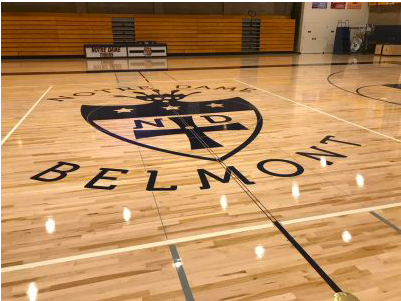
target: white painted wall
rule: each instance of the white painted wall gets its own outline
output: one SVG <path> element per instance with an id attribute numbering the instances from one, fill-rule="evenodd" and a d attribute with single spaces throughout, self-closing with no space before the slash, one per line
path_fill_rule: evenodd
<path id="1" fill-rule="evenodd" d="M 348 20 L 351 27 L 356 26 L 365 26 L 368 21 L 369 11 L 368 2 L 362 3 L 362 9 L 330 9 L 331 2 L 327 2 L 328 9 L 312 9 L 312 2 L 304 2 L 301 17 L 301 22 L 299 40 L 300 42 L 298 51 L 302 53 L 331 53 L 333 50 L 336 27 L 339 20 L 343 21 Z"/>

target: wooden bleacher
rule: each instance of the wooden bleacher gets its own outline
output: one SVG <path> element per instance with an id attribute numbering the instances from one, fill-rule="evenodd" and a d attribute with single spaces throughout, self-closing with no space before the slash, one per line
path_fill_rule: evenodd
<path id="1" fill-rule="evenodd" d="M 230 52 L 241 52 L 241 41 L 242 19 L 250 17 L 245 15 L 177 15 L 91 14 L 31 13 L 2 13 L 2 56 L 48 56 L 83 55 L 83 44 L 109 43 L 113 42 L 111 18 L 134 18 L 136 40 L 151 40 L 168 44 L 168 53 L 207 53 Z M 260 48 L 261 52 L 293 51 L 293 46 L 295 27 L 295 21 L 287 16 L 267 15 L 258 15 L 257 18 L 261 19 Z"/>
<path id="2" fill-rule="evenodd" d="M 260 51 L 265 52 L 292 51 L 294 46 L 295 24 L 295 20 L 287 18 L 276 18 L 262 17 L 261 20 L 260 49 Z"/>

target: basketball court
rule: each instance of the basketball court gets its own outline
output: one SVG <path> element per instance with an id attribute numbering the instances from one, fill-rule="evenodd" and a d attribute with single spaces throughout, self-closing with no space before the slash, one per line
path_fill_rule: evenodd
<path id="1" fill-rule="evenodd" d="M 362 300 L 399 300 L 400 262 L 400 155 L 401 123 L 400 60 L 375 62 L 373 56 L 284 55 L 241 58 L 220 58 L 166 59 L 166 71 L 152 71 L 152 59 L 147 59 L 149 68 L 140 72 L 89 71 L 82 61 L 37 61 L 3 62 L 2 91 L 2 295 L 4 300 L 27 300 L 27 291 L 37 291 L 38 300 L 310 300 L 331 300 L 336 288 L 352 293 Z M 274 223 L 280 223 L 300 247 L 293 245 Z M 324 271 L 329 278 L 323 279 L 314 268 Z M 302 249 L 310 255 L 312 263 L 302 256 Z"/>
<path id="2" fill-rule="evenodd" d="M 348 55 L 278 53 L 245 55 L 170 56 L 163 58 L 121 59 L 47 58 L 2 60 L 1 92 L 2 198 L 2 300 L 88 300 L 105 301 L 208 300 L 265 301 L 332 300 L 335 293 L 347 292 L 364 301 L 398 301 L 401 295 L 401 58 L 359 54 Z"/>

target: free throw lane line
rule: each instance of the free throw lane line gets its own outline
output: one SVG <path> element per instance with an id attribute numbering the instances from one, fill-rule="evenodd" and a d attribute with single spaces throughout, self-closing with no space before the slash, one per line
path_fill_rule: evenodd
<path id="1" fill-rule="evenodd" d="M 94 258 L 104 256 L 119 254 L 134 251 L 158 247 L 177 244 L 227 235 L 275 227 L 273 223 L 266 223 L 260 225 L 243 227 L 239 228 L 207 233 L 203 234 L 167 240 L 132 246 L 82 254 L 37 262 L 5 267 L 1 269 L 1 273 L 11 272 L 56 264 L 64 263 L 78 260 Z M 401 207 L 401 202 L 383 205 L 363 208 L 332 213 L 296 219 L 280 222 L 284 225 L 288 225 L 305 222 L 355 214 L 397 207 Z"/>
<path id="2" fill-rule="evenodd" d="M 1 145 L 3 145 L 13 133 L 34 109 L 44 97 L 50 90 L 53 86 L 49 86 L 49 87 L 42 95 L 27 112 L 18 122 L 1 141 Z"/>

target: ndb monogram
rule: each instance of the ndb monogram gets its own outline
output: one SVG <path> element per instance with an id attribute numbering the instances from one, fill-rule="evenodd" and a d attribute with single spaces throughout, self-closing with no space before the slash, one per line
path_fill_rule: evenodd
<path id="1" fill-rule="evenodd" d="M 162 94 L 159 90 L 153 90 L 154 94 L 146 94 L 142 92 L 134 92 L 138 95 L 134 98 L 149 102 L 147 105 L 94 106 L 83 105 L 81 111 L 83 118 L 96 129 L 113 137 L 132 144 L 167 153 L 211 161 L 224 160 L 235 154 L 252 142 L 261 130 L 263 121 L 261 114 L 252 104 L 239 97 L 218 100 L 195 102 L 185 102 L 180 100 L 186 97 L 201 92 L 194 92 L 187 94 L 183 94 L 178 90 L 174 90 L 169 93 Z M 191 153 L 192 150 L 219 148 L 224 148 L 222 144 L 209 136 L 209 132 L 224 132 L 231 133 L 238 131 L 249 131 L 249 134 L 243 142 L 232 149 L 228 149 L 226 153 L 219 158 L 212 156 L 203 156 Z M 146 143 L 146 138 L 162 138 L 170 135 L 186 135 L 189 147 L 186 153 L 172 149 L 168 149 Z M 133 137 L 127 137 L 107 128 L 104 121 L 116 121 L 123 119 L 133 119 Z M 229 113 L 246 112 L 244 111 L 254 112 L 255 126 L 253 130 L 249 129 L 241 123 L 233 121 Z M 163 117 L 174 124 L 177 128 L 165 128 Z M 203 119 L 208 125 L 198 126 L 193 116 Z M 152 120 L 143 120 L 143 118 L 152 118 Z M 143 129 L 146 123 L 148 129 Z M 150 125 L 155 129 L 149 129 Z"/>

